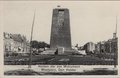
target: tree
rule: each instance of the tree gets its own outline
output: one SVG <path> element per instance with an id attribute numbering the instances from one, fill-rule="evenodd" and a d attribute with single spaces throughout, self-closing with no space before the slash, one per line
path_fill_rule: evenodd
<path id="1" fill-rule="evenodd" d="M 31 43 L 30 43 L 32 48 L 37 48 L 35 49 L 44 48 L 45 50 L 45 47 L 50 48 L 50 47 L 51 46 L 43 41 L 37 42 L 39 41 L 33 40 L 35 41 L 31 41 Z"/>
<path id="2" fill-rule="evenodd" d="M 30 42 L 32 48 L 34 48 L 38 49 L 38 41 L 35 40 Z"/>

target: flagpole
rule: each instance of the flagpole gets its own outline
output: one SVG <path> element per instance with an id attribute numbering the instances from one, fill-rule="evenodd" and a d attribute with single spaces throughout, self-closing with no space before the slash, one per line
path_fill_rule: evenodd
<path id="1" fill-rule="evenodd" d="M 33 31 L 35 19 L 35 10 L 34 13 L 32 25 L 31 31 L 30 42 L 30 50 L 29 59 L 29 63 L 28 68 L 31 68 L 32 60 L 32 47 L 31 43 L 32 45 L 31 41 L 32 43 Z"/>

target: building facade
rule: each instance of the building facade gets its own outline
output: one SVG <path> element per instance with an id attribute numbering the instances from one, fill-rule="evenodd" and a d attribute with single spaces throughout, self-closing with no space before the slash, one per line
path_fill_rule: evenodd
<path id="1" fill-rule="evenodd" d="M 91 42 L 89 42 L 84 45 L 84 50 L 85 50 L 87 54 L 93 54 L 95 51 L 95 43 Z"/>
<path id="2" fill-rule="evenodd" d="M 99 42 L 96 44 L 95 53 L 98 57 L 99 57 L 106 60 L 110 60 L 115 62 L 115 64 L 117 64 L 118 56 L 118 38 L 114 36 L 113 37 L 113 38 L 106 41 Z"/>
<path id="3" fill-rule="evenodd" d="M 7 53 L 14 53 L 12 52 L 17 53 L 25 53 L 29 52 L 29 46 L 30 48 L 29 43 L 26 38 L 26 37 L 19 34 L 15 34 L 5 33 L 4 31 L 4 40 L 3 38 L 4 44 L 4 52 Z"/>

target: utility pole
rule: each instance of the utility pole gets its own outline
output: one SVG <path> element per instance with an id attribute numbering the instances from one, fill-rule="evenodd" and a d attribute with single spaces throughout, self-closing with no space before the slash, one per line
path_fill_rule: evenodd
<path id="1" fill-rule="evenodd" d="M 30 50 L 29 59 L 29 63 L 28 68 L 31 68 L 32 60 L 32 45 L 31 44 L 33 35 L 33 31 L 35 19 L 35 10 L 34 13 L 32 25 L 31 31 L 30 42 Z"/>

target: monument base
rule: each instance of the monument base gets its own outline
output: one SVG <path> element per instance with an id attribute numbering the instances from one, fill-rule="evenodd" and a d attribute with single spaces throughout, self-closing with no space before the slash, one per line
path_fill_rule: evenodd
<path id="1" fill-rule="evenodd" d="M 65 49 L 59 48 L 57 49 L 49 49 L 41 53 L 42 54 L 46 54 L 59 55 L 71 55 L 75 53 L 76 51 L 72 49 Z"/>

